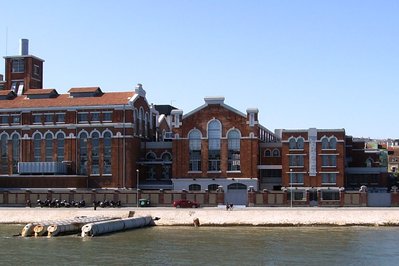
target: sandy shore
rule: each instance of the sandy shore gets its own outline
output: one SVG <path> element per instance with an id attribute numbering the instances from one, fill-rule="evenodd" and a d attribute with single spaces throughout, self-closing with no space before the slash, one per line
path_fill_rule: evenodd
<path id="1" fill-rule="evenodd" d="M 176 209 L 172 208 L 119 208 L 115 209 L 105 208 L 97 208 L 96 212 L 92 208 L 68 209 L 62 208 L 58 209 L 40 208 L 0 208 L 0 223 L 13 223 L 24 224 L 32 222 L 52 221 L 56 220 L 72 218 L 78 216 L 87 216 L 128 217 L 130 212 L 134 212 L 134 216 L 144 216 L 149 215 L 160 218 L 155 224 L 160 225 L 193 225 L 193 220 L 197 218 L 202 226 L 216 226 L 239 225 L 264 226 L 294 226 L 301 225 L 305 226 L 320 225 L 348 226 L 353 225 L 376 226 L 399 226 L 399 208 L 285 208 L 237 208 L 231 211 L 227 211 L 223 208 Z"/>

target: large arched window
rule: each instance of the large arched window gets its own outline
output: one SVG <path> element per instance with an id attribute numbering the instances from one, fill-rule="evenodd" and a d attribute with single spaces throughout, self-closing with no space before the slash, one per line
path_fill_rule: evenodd
<path id="1" fill-rule="evenodd" d="M 142 136 L 143 136 L 143 125 L 144 115 L 144 111 L 142 107 L 140 107 L 139 112 L 139 135 Z"/>
<path id="2" fill-rule="evenodd" d="M 13 174 L 17 174 L 18 172 L 18 163 L 20 160 L 20 137 L 18 134 L 14 134 L 12 137 L 12 170 Z"/>
<path id="3" fill-rule="evenodd" d="M 103 174 L 111 174 L 111 152 L 112 144 L 111 133 L 109 132 L 105 132 L 103 136 L 104 136 L 104 141 L 103 139 L 104 145 L 104 161 L 103 170 Z"/>
<path id="4" fill-rule="evenodd" d="M 139 126 L 138 117 L 138 113 L 137 109 L 134 109 L 134 114 L 133 112 L 134 118 L 135 131 L 135 135 L 136 135 L 140 134 L 137 132 L 139 132 L 139 128 L 138 124 Z"/>
<path id="5" fill-rule="evenodd" d="M 97 132 L 93 132 L 91 138 L 91 155 L 92 159 L 91 164 L 91 172 L 93 175 L 97 175 L 100 173 L 99 168 L 99 153 L 100 149 L 99 144 L 99 133 Z"/>
<path id="6" fill-rule="evenodd" d="M 201 132 L 198 130 L 192 130 L 189 134 L 189 159 L 190 157 L 189 166 L 189 171 L 201 171 Z"/>
<path id="7" fill-rule="evenodd" d="M 147 111 L 145 114 L 144 127 L 144 133 L 146 138 L 147 138 L 149 134 L 148 133 L 149 116 L 148 112 Z"/>
<path id="8" fill-rule="evenodd" d="M 336 149 L 337 141 L 336 137 L 331 137 L 329 143 L 330 141 L 329 146 L 329 148 L 332 149 Z"/>
<path id="9" fill-rule="evenodd" d="M 296 149 L 296 139 L 292 137 L 292 138 L 289 139 L 289 149 Z"/>
<path id="10" fill-rule="evenodd" d="M 329 147 L 329 141 L 327 137 L 323 137 L 321 141 L 322 143 L 322 149 L 328 149 Z"/>
<path id="11" fill-rule="evenodd" d="M 297 140 L 296 147 L 298 149 L 304 149 L 304 139 L 303 137 L 299 137 Z"/>
<path id="12" fill-rule="evenodd" d="M 230 130 L 228 133 L 228 171 L 240 171 L 240 132 L 237 130 Z"/>
<path id="13" fill-rule="evenodd" d="M 65 141 L 65 136 L 63 132 L 58 132 L 56 136 L 57 142 L 57 161 L 60 162 L 64 161 Z"/>
<path id="14" fill-rule="evenodd" d="M 161 157 L 163 162 L 164 162 L 162 168 L 162 178 L 166 180 L 169 180 L 171 175 L 171 169 L 172 155 L 168 152 L 164 152 Z"/>
<path id="15" fill-rule="evenodd" d="M 79 174 L 83 175 L 87 175 L 87 167 L 88 155 L 87 140 L 88 136 L 86 132 L 81 132 L 79 136 Z"/>
<path id="16" fill-rule="evenodd" d="M 8 137 L 6 134 L 2 134 L 0 140 L 1 144 L 0 142 L 1 162 L 1 173 L 4 174 L 8 174 Z"/>
<path id="17" fill-rule="evenodd" d="M 221 134 L 221 123 L 217 120 L 212 120 L 208 125 L 208 171 L 220 171 L 220 148 L 221 142 L 220 144 Z"/>
<path id="18" fill-rule="evenodd" d="M 53 136 L 49 131 L 45 136 L 45 160 L 46 162 L 50 162 L 53 161 Z"/>
<path id="19" fill-rule="evenodd" d="M 34 161 L 36 162 L 40 162 L 41 160 L 41 141 L 42 139 L 40 133 L 36 133 L 33 138 L 34 154 Z"/>

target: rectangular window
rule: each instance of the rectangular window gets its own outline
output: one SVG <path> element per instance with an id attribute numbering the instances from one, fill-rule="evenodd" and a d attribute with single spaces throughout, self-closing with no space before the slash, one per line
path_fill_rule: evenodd
<path id="1" fill-rule="evenodd" d="M 322 191 L 321 196 L 323 201 L 324 200 L 340 200 L 340 195 L 339 191 Z"/>
<path id="2" fill-rule="evenodd" d="M 52 114 L 46 114 L 44 115 L 45 119 L 45 123 L 47 124 L 50 124 L 54 122 L 54 115 Z"/>
<path id="3" fill-rule="evenodd" d="M 15 124 L 20 124 L 20 115 L 18 114 L 13 114 L 12 117 L 12 123 Z"/>
<path id="4" fill-rule="evenodd" d="M 201 171 L 201 151 L 199 150 L 190 150 L 190 158 L 189 167 L 189 171 Z"/>
<path id="5" fill-rule="evenodd" d="M 240 171 L 240 150 L 229 150 L 228 161 L 228 171 Z"/>
<path id="6" fill-rule="evenodd" d="M 208 153 L 208 171 L 220 171 L 220 150 L 209 150 Z"/>
<path id="7" fill-rule="evenodd" d="M 56 116 L 56 123 L 65 123 L 65 114 L 63 113 L 57 113 Z"/>
<path id="8" fill-rule="evenodd" d="M 88 123 L 88 113 L 78 113 L 78 123 Z"/>
<path id="9" fill-rule="evenodd" d="M 112 112 L 103 112 L 103 122 L 112 122 Z"/>
<path id="10" fill-rule="evenodd" d="M 289 166 L 296 167 L 303 167 L 304 165 L 304 155 L 289 155 Z"/>
<path id="11" fill-rule="evenodd" d="M 325 184 L 336 184 L 336 173 L 322 173 L 322 183 Z"/>
<path id="12" fill-rule="evenodd" d="M 17 60 L 12 60 L 12 72 L 15 73 L 23 73 L 24 71 L 24 60 L 22 59 L 15 59 Z"/>
<path id="13" fill-rule="evenodd" d="M 3 115 L 1 116 L 0 117 L 0 123 L 3 125 L 8 125 L 9 121 L 8 123 L 9 116 L 7 115 Z"/>
<path id="14" fill-rule="evenodd" d="M 33 114 L 33 123 L 36 124 L 41 124 L 42 122 L 42 114 Z"/>
<path id="15" fill-rule="evenodd" d="M 294 184 L 303 184 L 304 182 L 304 174 L 302 173 L 296 173 L 292 172 L 294 173 L 289 173 L 290 181 L 290 185 L 291 183 Z"/>
<path id="16" fill-rule="evenodd" d="M 40 78 L 40 73 L 41 75 L 40 70 L 40 66 L 35 64 L 34 63 L 33 70 L 33 74 L 36 78 Z"/>
<path id="17" fill-rule="evenodd" d="M 306 192 L 302 191 L 293 191 L 292 194 L 293 201 L 305 201 L 306 199 Z M 287 193 L 287 200 L 290 201 L 291 201 L 291 193 L 289 190 Z"/>
<path id="18" fill-rule="evenodd" d="M 99 123 L 100 121 L 100 112 L 92 112 L 91 115 L 91 122 Z"/>
<path id="19" fill-rule="evenodd" d="M 336 167 L 336 155 L 322 155 L 322 166 L 325 167 Z"/>

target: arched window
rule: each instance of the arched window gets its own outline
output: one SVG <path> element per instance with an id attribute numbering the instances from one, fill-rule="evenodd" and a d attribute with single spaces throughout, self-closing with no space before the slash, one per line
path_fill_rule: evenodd
<path id="1" fill-rule="evenodd" d="M 280 153 L 279 149 L 274 149 L 273 151 L 273 155 L 271 156 L 276 157 L 280 157 Z"/>
<path id="2" fill-rule="evenodd" d="M 2 134 L 0 139 L 1 145 L 0 143 L 1 155 L 1 173 L 4 174 L 8 174 L 9 170 L 8 169 L 8 137 L 6 134 Z"/>
<path id="3" fill-rule="evenodd" d="M 228 133 L 228 170 L 231 171 L 240 171 L 240 134 L 238 130 L 230 130 Z"/>
<path id="4" fill-rule="evenodd" d="M 211 191 L 216 191 L 218 189 L 219 185 L 217 184 L 212 184 L 208 185 L 208 190 Z"/>
<path id="5" fill-rule="evenodd" d="M 268 148 L 266 151 L 265 149 L 264 156 L 267 157 L 271 157 L 271 152 Z"/>
<path id="6" fill-rule="evenodd" d="M 220 149 L 221 129 L 221 125 L 219 121 L 217 120 L 212 120 L 208 125 L 208 171 L 220 171 Z"/>
<path id="7" fill-rule="evenodd" d="M 103 174 L 111 174 L 111 157 L 112 151 L 111 153 L 112 144 L 111 133 L 109 132 L 105 132 L 103 136 L 104 136 L 103 143 L 104 141 L 104 157 Z"/>
<path id="8" fill-rule="evenodd" d="M 292 138 L 289 139 L 289 149 L 296 149 L 296 139 L 292 137 Z"/>
<path id="9" fill-rule="evenodd" d="M 366 161 L 366 167 L 372 167 L 373 162 L 374 162 L 372 158 L 368 158 Z"/>
<path id="10" fill-rule="evenodd" d="M 189 134 L 189 155 L 190 159 L 189 164 L 189 171 L 201 171 L 201 132 L 198 130 L 192 130 Z"/>
<path id="11" fill-rule="evenodd" d="M 41 135 L 38 133 L 36 133 L 33 138 L 34 154 L 34 161 L 36 162 L 40 162 L 41 160 Z"/>
<path id="12" fill-rule="evenodd" d="M 64 133 L 61 133 L 61 132 L 56 135 L 57 141 L 57 161 L 60 162 L 64 161 L 65 142 L 65 138 Z"/>
<path id="13" fill-rule="evenodd" d="M 20 160 L 20 137 L 18 134 L 14 134 L 12 137 L 12 170 L 13 174 L 17 174 L 18 172 L 18 163 Z"/>
<path id="14" fill-rule="evenodd" d="M 323 137 L 322 140 L 322 149 L 328 149 L 329 147 L 329 141 L 327 137 Z"/>
<path id="15" fill-rule="evenodd" d="M 91 164 L 91 172 L 93 175 L 97 175 L 100 173 L 99 166 L 99 153 L 100 149 L 99 144 L 99 133 L 97 132 L 93 132 L 91 138 L 91 155 L 92 159 Z"/>
<path id="16" fill-rule="evenodd" d="M 143 136 L 143 125 L 144 115 L 144 111 L 142 107 L 140 107 L 139 112 L 139 135 L 142 136 Z"/>
<path id="17" fill-rule="evenodd" d="M 144 131 L 144 133 L 146 138 L 147 138 L 149 134 L 148 133 L 148 127 L 149 119 L 149 115 L 146 111 L 145 115 L 144 128 L 145 133 Z"/>
<path id="18" fill-rule="evenodd" d="M 53 160 L 53 136 L 50 132 L 45 135 L 45 161 L 48 162 L 52 162 Z"/>
<path id="19" fill-rule="evenodd" d="M 172 157 L 170 153 L 166 152 L 162 154 L 161 158 L 164 163 L 162 167 L 162 178 L 165 180 L 169 180 L 171 175 L 171 165 Z"/>
<path id="20" fill-rule="evenodd" d="M 146 160 L 152 161 L 156 160 L 156 156 L 154 152 L 148 152 L 146 156 Z"/>
<path id="21" fill-rule="evenodd" d="M 201 191 L 201 186 L 198 184 L 190 184 L 189 187 L 189 191 Z"/>
<path id="22" fill-rule="evenodd" d="M 228 186 L 228 190 L 243 190 L 245 189 L 246 191 L 247 187 L 247 186 L 241 183 L 233 183 L 229 185 Z"/>
<path id="23" fill-rule="evenodd" d="M 137 109 L 134 109 L 134 114 L 133 112 L 134 118 L 135 131 L 135 135 L 136 135 L 140 134 L 137 132 L 139 132 L 139 128 L 138 124 L 139 126 L 138 117 L 138 113 Z"/>
<path id="24" fill-rule="evenodd" d="M 87 175 L 87 165 L 88 157 L 87 140 L 88 136 L 86 132 L 81 132 L 79 136 L 79 159 L 80 157 L 79 166 L 79 174 L 83 175 Z"/>
<path id="25" fill-rule="evenodd" d="M 304 139 L 301 137 L 300 136 L 297 140 L 296 147 L 298 149 L 304 149 Z"/>
<path id="26" fill-rule="evenodd" d="M 332 149 L 336 149 L 337 141 L 338 140 L 334 137 L 332 137 L 329 142 L 329 148 Z"/>

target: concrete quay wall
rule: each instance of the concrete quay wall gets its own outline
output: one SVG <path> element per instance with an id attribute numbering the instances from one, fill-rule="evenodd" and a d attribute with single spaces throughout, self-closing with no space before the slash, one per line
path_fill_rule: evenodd
<path id="1" fill-rule="evenodd" d="M 31 208 L 0 208 L 0 223 L 11 223 L 24 224 L 32 222 L 51 221 L 55 220 L 72 218 L 78 216 L 88 216 L 127 217 L 134 212 L 134 216 L 144 216 L 149 215 L 160 218 L 155 225 L 166 226 L 173 226 L 178 225 L 193 226 L 193 220 L 198 219 L 201 226 L 228 226 L 239 225 L 262 226 L 313 226 L 317 225 L 350 226 L 356 225 L 363 226 L 399 226 L 399 209 L 395 208 L 321 208 L 317 207 L 309 208 L 236 208 L 231 211 L 227 211 L 223 208 L 219 207 L 192 209 L 156 208 L 119 208 L 115 209 L 99 208 L 96 211 L 91 208 L 67 209 Z"/>

